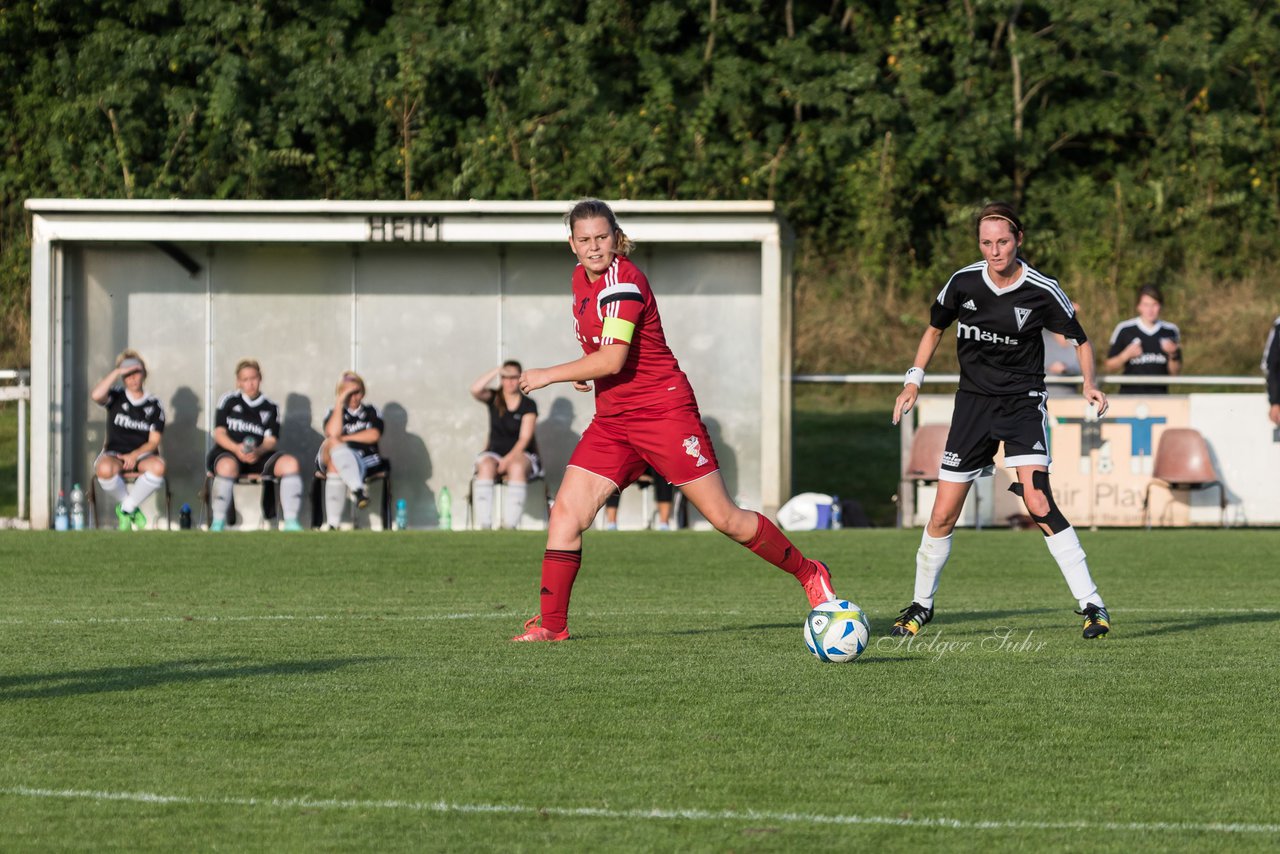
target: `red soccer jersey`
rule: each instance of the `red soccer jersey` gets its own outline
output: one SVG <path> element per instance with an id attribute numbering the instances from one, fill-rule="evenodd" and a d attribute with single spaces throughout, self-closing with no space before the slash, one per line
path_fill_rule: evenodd
<path id="1" fill-rule="evenodd" d="M 609 269 L 594 282 L 589 281 L 585 269 L 578 264 L 572 277 L 574 329 L 584 351 L 587 355 L 610 343 L 630 343 L 630 349 L 624 366 L 618 374 L 594 380 L 597 415 L 606 416 L 641 408 L 654 407 L 672 409 L 685 405 L 697 406 L 693 390 L 666 342 L 655 297 L 644 274 L 627 258 L 616 255 Z"/>

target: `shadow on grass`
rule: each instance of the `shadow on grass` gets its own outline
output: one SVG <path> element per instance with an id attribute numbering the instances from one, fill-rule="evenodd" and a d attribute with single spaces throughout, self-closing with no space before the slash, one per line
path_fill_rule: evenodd
<path id="1" fill-rule="evenodd" d="M 1047 608 L 1028 608 L 1026 609 L 978 611 L 970 611 L 948 612 L 944 610 L 938 610 L 934 619 L 927 626 L 937 628 L 953 624 L 977 622 L 985 622 L 989 623 L 1014 618 L 1055 614 L 1060 615 L 1069 613 L 1074 609 L 1064 608 L 1053 609 Z"/>
<path id="2" fill-rule="evenodd" d="M 343 667 L 387 660 L 383 658 L 363 657 L 265 663 L 242 663 L 237 659 L 197 659 L 163 662 L 147 665 L 113 667 L 16 676 L 0 676 L 0 701 L 39 698 L 48 698 L 136 690 L 171 684 L 260 677 L 305 676 L 331 672 Z"/>
<path id="3" fill-rule="evenodd" d="M 1225 625 L 1237 626 L 1244 623 L 1263 623 L 1280 621 L 1280 613 L 1263 613 L 1213 614 L 1152 628 L 1126 628 L 1125 635 L 1133 637 L 1147 637 L 1212 628 Z M 1118 611 L 1118 615 L 1123 618 L 1123 611 Z"/>

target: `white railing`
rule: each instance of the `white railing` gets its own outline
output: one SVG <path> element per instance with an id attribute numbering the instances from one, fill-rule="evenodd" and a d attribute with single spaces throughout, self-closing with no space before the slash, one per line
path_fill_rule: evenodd
<path id="1" fill-rule="evenodd" d="M 0 524 L 6 526 L 23 527 L 27 517 L 28 492 L 27 486 L 27 404 L 30 398 L 29 370 L 0 370 L 0 401 L 17 401 L 17 514 L 15 519 L 10 520 L 0 519 Z"/>
<path id="2" fill-rule="evenodd" d="M 1102 375 L 1097 380 L 1105 387 L 1116 384 L 1166 386 L 1266 386 L 1265 377 L 1217 376 L 1144 376 Z M 903 374 L 804 374 L 791 376 L 794 383 L 869 384 L 902 384 Z M 959 382 L 959 374 L 929 374 L 927 378 L 928 383 L 955 384 Z M 1078 385 L 1081 381 L 1080 376 L 1046 376 L 1046 384 Z"/>

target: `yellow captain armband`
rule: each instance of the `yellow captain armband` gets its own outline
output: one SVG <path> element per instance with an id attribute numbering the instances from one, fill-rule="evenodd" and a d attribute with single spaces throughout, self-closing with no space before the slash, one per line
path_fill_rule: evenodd
<path id="1" fill-rule="evenodd" d="M 605 317 L 603 323 L 601 336 L 603 340 L 612 339 L 613 341 L 630 344 L 634 335 L 635 323 L 616 317 Z"/>

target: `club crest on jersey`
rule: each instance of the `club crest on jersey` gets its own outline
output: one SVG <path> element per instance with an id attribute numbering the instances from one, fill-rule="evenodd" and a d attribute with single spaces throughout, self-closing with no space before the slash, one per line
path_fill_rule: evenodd
<path id="1" fill-rule="evenodd" d="M 686 454 L 697 459 L 696 467 L 701 467 L 707 464 L 709 460 L 701 454 L 699 439 L 695 436 L 691 436 L 684 440 L 683 444 Z"/>
<path id="2" fill-rule="evenodd" d="M 1028 308 L 1019 307 L 1015 307 L 1014 312 L 1018 330 L 1021 331 L 1032 310 Z"/>
<path id="3" fill-rule="evenodd" d="M 582 316 L 588 306 L 589 298 L 584 297 L 581 301 L 576 312 L 578 316 Z"/>
<path id="4" fill-rule="evenodd" d="M 268 423 L 271 417 L 271 413 L 268 411 L 259 412 L 260 419 L 263 425 Z"/>

